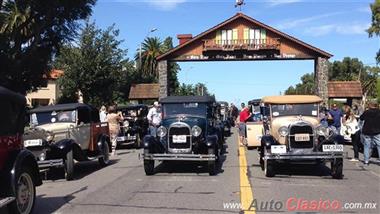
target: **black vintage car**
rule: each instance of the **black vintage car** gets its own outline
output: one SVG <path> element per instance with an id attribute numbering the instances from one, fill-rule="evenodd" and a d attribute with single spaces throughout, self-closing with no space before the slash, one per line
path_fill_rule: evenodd
<path id="1" fill-rule="evenodd" d="M 30 151 L 23 149 L 22 136 L 24 130 L 25 120 L 26 101 L 25 97 L 20 95 L 0 86 L 0 142 L 0 213 L 23 213 L 27 214 L 32 212 L 36 196 L 36 191 L 35 187 L 41 185 L 42 182 L 39 176 L 39 170 L 34 156 Z"/>
<path id="2" fill-rule="evenodd" d="M 220 120 L 222 121 L 224 134 L 228 136 L 231 132 L 231 128 L 233 123 L 232 119 L 229 113 L 229 107 L 228 102 L 223 101 L 219 101 L 218 103 L 220 110 Z"/>
<path id="3" fill-rule="evenodd" d="M 116 109 L 121 112 L 123 116 L 124 120 L 120 127 L 120 133 L 118 137 L 117 136 L 117 141 L 118 145 L 128 145 L 133 144 L 135 148 L 141 148 L 141 139 L 147 134 L 149 123 L 147 118 L 148 110 L 148 106 L 140 104 L 137 105 L 121 106 Z"/>
<path id="4" fill-rule="evenodd" d="M 203 161 L 208 163 L 208 170 L 210 175 L 217 175 L 217 165 L 221 148 L 219 142 L 220 131 L 216 126 L 217 112 L 215 98 L 208 96 L 171 96 L 161 100 L 162 107 L 161 107 L 163 116 L 161 124 L 157 131 L 157 136 L 153 136 L 147 135 L 144 139 L 144 151 L 143 155 L 144 163 L 144 167 L 146 175 L 150 175 L 154 174 L 154 168 L 155 160 L 166 161 L 174 160 L 185 161 Z"/>
<path id="5" fill-rule="evenodd" d="M 31 151 L 36 157 L 38 161 L 38 165 L 41 170 L 55 168 L 64 168 L 65 172 L 65 176 L 67 180 L 72 180 L 74 176 L 74 160 L 79 161 L 98 160 L 101 166 L 105 166 L 109 164 L 109 154 L 112 150 L 109 135 L 109 130 L 108 123 L 101 123 L 99 119 L 99 112 L 93 107 L 89 105 L 81 103 L 70 103 L 68 104 L 61 104 L 49 106 L 44 106 L 33 109 L 29 111 L 30 117 L 30 128 L 24 133 L 24 146 Z"/>

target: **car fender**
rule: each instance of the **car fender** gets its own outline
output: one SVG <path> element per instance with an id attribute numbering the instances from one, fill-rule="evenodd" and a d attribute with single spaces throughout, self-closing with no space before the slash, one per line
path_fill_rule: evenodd
<path id="1" fill-rule="evenodd" d="M 264 135 L 263 137 L 262 135 L 261 141 L 261 145 L 264 149 L 264 147 L 268 149 L 272 146 L 270 145 L 276 145 L 278 144 L 276 140 L 275 140 L 273 136 L 269 135 Z"/>
<path id="2" fill-rule="evenodd" d="M 214 146 L 217 145 L 218 141 L 218 136 L 216 135 L 208 135 L 206 139 L 206 144 L 208 148 L 216 147 Z"/>
<path id="3" fill-rule="evenodd" d="M 15 187 L 16 177 L 16 172 L 18 172 L 24 166 L 29 166 L 33 174 L 33 178 L 32 178 L 35 185 L 38 186 L 42 185 L 42 181 L 40 176 L 39 174 L 39 170 L 37 162 L 35 157 L 29 150 L 23 149 L 21 151 L 16 154 L 18 155 L 14 155 L 14 158 L 12 167 L 10 171 L 10 180 L 12 187 Z"/>
<path id="4" fill-rule="evenodd" d="M 155 145 L 157 141 L 156 138 L 150 135 L 146 135 L 143 139 L 143 144 L 144 150 L 148 150 L 150 153 L 153 152 L 154 145 Z"/>
<path id="5" fill-rule="evenodd" d="M 100 134 L 97 139 L 97 144 L 99 151 L 102 151 L 103 147 L 103 144 L 106 143 L 107 143 L 109 148 L 109 152 L 112 152 L 112 144 L 110 140 L 110 137 L 108 135 L 104 134 Z"/>
<path id="6" fill-rule="evenodd" d="M 74 154 L 74 159 L 79 160 L 77 161 L 82 161 L 87 159 L 83 153 L 81 147 L 72 139 L 62 139 L 64 140 L 57 141 L 55 144 L 55 145 L 60 155 L 63 159 L 69 151 L 73 150 Z"/>

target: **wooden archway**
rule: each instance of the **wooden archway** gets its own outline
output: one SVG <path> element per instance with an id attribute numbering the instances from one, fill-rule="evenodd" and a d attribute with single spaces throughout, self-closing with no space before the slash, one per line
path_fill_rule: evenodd
<path id="1" fill-rule="evenodd" d="M 180 42 L 178 46 L 157 57 L 160 88 L 160 98 L 168 96 L 168 62 L 210 61 L 241 61 L 248 60 L 252 61 L 265 60 L 314 60 L 314 66 L 316 86 L 316 92 L 327 104 L 328 96 L 328 91 L 327 87 L 328 79 L 328 69 L 327 64 L 332 55 L 324 51 L 284 33 L 241 13 L 237 13 L 236 15 L 194 37 L 190 34 L 177 35 Z"/>

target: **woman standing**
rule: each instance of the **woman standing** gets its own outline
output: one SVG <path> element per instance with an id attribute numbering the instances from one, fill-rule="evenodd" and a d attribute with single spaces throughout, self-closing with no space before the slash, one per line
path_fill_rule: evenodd
<path id="1" fill-rule="evenodd" d="M 110 139 L 111 137 L 112 147 L 112 155 L 116 155 L 116 151 L 117 141 L 116 139 L 119 133 L 120 129 L 120 122 L 124 121 L 123 120 L 121 113 L 117 113 L 116 111 L 116 107 L 114 106 L 110 106 L 108 110 L 107 121 L 109 125 Z"/>
<path id="2" fill-rule="evenodd" d="M 347 132 L 344 134 L 350 135 L 352 144 L 353 145 L 354 155 L 354 157 L 349 161 L 353 161 L 355 162 L 359 161 L 359 149 L 358 144 L 360 141 L 360 132 L 358 126 L 359 125 L 357 120 L 353 112 L 350 107 L 347 107 L 345 110 L 345 114 L 344 118 L 345 120 L 344 124 L 346 128 L 345 132 Z"/>

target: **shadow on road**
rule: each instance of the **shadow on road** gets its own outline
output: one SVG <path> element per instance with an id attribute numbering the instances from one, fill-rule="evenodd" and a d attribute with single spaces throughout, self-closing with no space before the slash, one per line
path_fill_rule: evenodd
<path id="1" fill-rule="evenodd" d="M 81 179 L 89 175 L 94 172 L 103 168 L 99 165 L 98 161 L 87 161 L 85 162 L 79 162 L 75 164 L 74 169 L 74 180 Z M 63 168 L 53 168 L 46 172 L 42 172 L 41 175 L 42 179 L 47 180 L 53 180 L 53 181 L 66 178 L 65 177 L 65 173 Z M 118 162 L 120 160 L 118 159 L 112 159 L 107 167 L 112 165 Z"/>
<path id="2" fill-rule="evenodd" d="M 64 205 L 68 203 L 74 199 L 75 197 L 74 195 L 80 192 L 87 190 L 88 186 L 85 186 L 71 193 L 64 196 L 50 197 L 43 197 L 46 195 L 38 195 L 36 201 L 35 207 L 34 209 L 34 213 L 43 214 L 48 214 L 53 213 Z"/>

